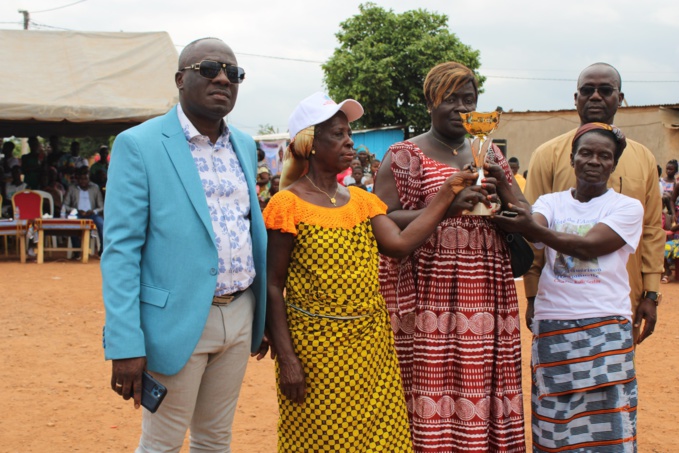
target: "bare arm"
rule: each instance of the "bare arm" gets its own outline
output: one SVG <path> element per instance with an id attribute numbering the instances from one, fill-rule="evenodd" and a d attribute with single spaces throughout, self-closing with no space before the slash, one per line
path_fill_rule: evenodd
<path id="1" fill-rule="evenodd" d="M 490 207 L 491 199 L 495 199 L 495 192 L 494 179 L 484 186 L 470 186 L 475 180 L 468 176 L 472 174 L 478 177 L 478 173 L 470 173 L 471 170 L 464 169 L 452 175 L 444 184 L 452 183 L 455 188 L 456 195 L 454 201 L 449 204 L 444 216 L 448 218 L 461 215 L 464 211 L 473 209 L 474 205 L 481 202 Z M 385 157 L 378 173 L 374 188 L 374 192 L 387 206 L 388 217 L 396 223 L 400 229 L 404 230 L 416 219 L 427 210 L 426 209 L 410 210 L 404 210 L 399 199 L 397 186 L 391 167 L 391 153 L 389 152 Z M 461 184 L 467 186 L 463 191 Z"/>
<path id="2" fill-rule="evenodd" d="M 484 172 L 490 176 L 486 178 L 486 182 L 494 185 L 496 191 L 502 203 L 502 208 L 507 208 L 509 204 L 522 207 L 529 210 L 531 206 L 521 191 L 518 184 L 512 175 L 512 184 L 509 183 L 501 166 L 495 163 L 491 163 L 487 162 L 484 166 Z"/>
<path id="3" fill-rule="evenodd" d="M 387 211 L 389 218 L 395 222 L 399 228 L 404 229 L 415 219 L 419 216 L 422 210 L 403 210 L 401 203 L 398 196 L 398 192 L 393 172 L 391 168 L 392 160 L 392 152 L 387 152 L 383 160 L 374 183 L 374 192 L 387 206 Z"/>
<path id="4" fill-rule="evenodd" d="M 387 216 L 377 216 L 372 219 L 372 227 L 377 240 L 380 252 L 388 256 L 397 257 L 407 256 L 423 243 L 433 232 L 448 210 L 454 206 L 461 211 L 465 209 L 472 209 L 475 203 L 484 198 L 480 186 L 469 186 L 462 189 L 465 182 L 471 182 L 477 180 L 478 174 L 464 171 L 456 173 L 447 179 L 431 202 L 426 208 L 419 211 L 420 215 L 411 221 L 405 229 L 401 230 L 398 224 Z"/>
<path id="5" fill-rule="evenodd" d="M 303 403 L 306 391 L 303 366 L 295 353 L 288 325 L 285 302 L 283 295 L 291 253 L 293 249 L 294 235 L 276 230 L 268 230 L 267 263 L 267 305 L 266 322 L 278 363 L 280 375 L 280 390 L 289 399 L 297 403 Z"/>
<path id="6" fill-rule="evenodd" d="M 584 236 L 556 231 L 548 228 L 548 223 L 545 217 L 538 213 L 531 215 L 527 210 L 510 204 L 511 209 L 519 213 L 516 218 L 508 218 L 501 216 L 495 216 L 494 220 L 506 231 L 521 233 L 532 242 L 540 242 L 557 251 L 579 259 L 588 260 L 612 253 L 625 245 L 626 241 L 605 223 L 597 223 Z"/>
<path id="7" fill-rule="evenodd" d="M 527 301 L 526 312 L 524 316 L 527 328 L 532 331 L 532 324 L 535 312 L 534 304 L 535 300 L 535 296 L 530 296 L 532 297 L 527 297 Z"/>

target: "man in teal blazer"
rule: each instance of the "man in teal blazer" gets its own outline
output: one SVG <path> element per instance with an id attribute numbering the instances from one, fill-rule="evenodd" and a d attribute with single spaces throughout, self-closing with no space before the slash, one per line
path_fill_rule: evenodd
<path id="1" fill-rule="evenodd" d="M 137 452 L 179 451 L 190 425 L 192 451 L 230 451 L 231 424 L 250 351 L 259 351 L 264 329 L 266 233 L 256 193 L 256 148 L 253 139 L 222 120 L 233 109 L 244 74 L 230 48 L 219 39 L 209 38 L 192 42 L 181 52 L 176 80 L 180 103 L 166 114 L 119 134 L 113 146 L 105 206 L 105 246 L 101 264 L 106 321 L 104 338 L 105 358 L 112 360 L 111 388 L 138 408 L 142 392 L 141 377 L 145 368 L 168 388 L 168 395 L 156 413 L 144 410 L 141 437 Z"/>

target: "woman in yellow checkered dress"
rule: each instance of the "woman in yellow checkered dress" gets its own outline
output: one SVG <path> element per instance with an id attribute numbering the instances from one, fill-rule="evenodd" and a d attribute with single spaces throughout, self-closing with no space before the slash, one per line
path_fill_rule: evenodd
<path id="1" fill-rule="evenodd" d="M 349 123 L 362 115 L 363 109 L 357 101 L 347 100 L 338 105 L 324 94 L 318 93 L 302 101 L 290 118 L 290 133 L 294 138 L 288 149 L 281 181 L 281 191 L 271 199 L 263 214 L 269 234 L 268 257 L 268 298 L 267 319 L 268 337 L 275 357 L 279 407 L 278 448 L 281 452 L 361 451 L 372 452 L 412 452 L 407 413 L 387 310 L 378 289 L 378 252 L 398 256 L 407 255 L 426 240 L 451 204 L 473 204 L 486 195 L 477 190 L 462 190 L 477 178 L 475 173 L 461 172 L 447 180 L 427 208 L 427 214 L 420 216 L 402 232 L 386 215 L 386 206 L 374 195 L 355 187 L 346 188 L 338 184 L 336 176 L 350 165 L 354 152 Z"/>

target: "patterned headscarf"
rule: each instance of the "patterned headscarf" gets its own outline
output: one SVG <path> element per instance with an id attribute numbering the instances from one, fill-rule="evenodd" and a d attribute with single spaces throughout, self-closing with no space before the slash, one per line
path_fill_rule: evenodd
<path id="1" fill-rule="evenodd" d="M 309 158 L 313 147 L 314 131 L 315 126 L 311 126 L 302 130 L 292 139 L 285 152 L 284 156 L 283 167 L 279 184 L 280 190 L 282 190 L 299 179 L 308 172 Z"/>
<path id="2" fill-rule="evenodd" d="M 578 139 L 585 134 L 593 130 L 602 130 L 610 132 L 616 144 L 616 152 L 615 157 L 617 162 L 626 146 L 626 138 L 620 129 L 613 125 L 597 122 L 582 124 L 576 132 L 572 142 L 573 148 Z M 574 154 L 575 149 L 573 149 Z"/>

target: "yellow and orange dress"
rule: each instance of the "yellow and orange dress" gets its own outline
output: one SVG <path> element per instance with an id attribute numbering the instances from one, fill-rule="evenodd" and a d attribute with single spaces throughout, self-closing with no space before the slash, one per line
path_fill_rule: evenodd
<path id="1" fill-rule="evenodd" d="M 304 367 L 307 392 L 303 405 L 293 403 L 278 391 L 279 414 L 278 431 L 278 451 L 283 452 L 411 452 L 412 448 L 405 402 L 388 314 L 380 292 L 378 278 L 379 258 L 377 245 L 370 219 L 386 213 L 386 206 L 375 196 L 359 188 L 350 187 L 350 201 L 344 206 L 333 208 L 320 207 L 304 201 L 289 191 L 278 192 L 271 200 L 263 213 L 267 229 L 293 234 L 295 238 L 286 280 L 286 306 L 288 324 L 295 350 Z"/>

